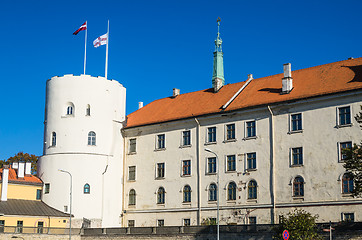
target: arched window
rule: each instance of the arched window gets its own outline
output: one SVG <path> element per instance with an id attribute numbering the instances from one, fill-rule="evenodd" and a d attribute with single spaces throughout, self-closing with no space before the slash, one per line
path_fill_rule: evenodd
<path id="1" fill-rule="evenodd" d="M 88 183 L 84 185 L 84 194 L 90 194 L 90 186 Z"/>
<path id="2" fill-rule="evenodd" d="M 54 132 L 52 132 L 51 145 L 51 146 L 55 147 L 53 146 L 56 146 L 56 133 Z"/>
<path id="3" fill-rule="evenodd" d="M 212 183 L 211 185 L 210 183 L 209 190 L 209 201 L 216 201 L 217 199 L 217 188 L 216 184 Z"/>
<path id="4" fill-rule="evenodd" d="M 301 177 L 299 176 L 295 178 L 293 182 L 293 196 L 296 197 L 300 197 L 304 196 L 304 179 Z"/>
<path id="5" fill-rule="evenodd" d="M 90 116 L 91 108 L 90 110 L 90 106 L 88 103 L 86 110 L 86 116 Z"/>
<path id="6" fill-rule="evenodd" d="M 164 204 L 165 202 L 165 189 L 162 187 L 160 187 L 157 192 L 157 204 Z"/>
<path id="7" fill-rule="evenodd" d="M 353 191 L 354 187 L 353 180 L 353 176 L 349 173 L 345 173 L 342 178 L 342 193 L 345 194 L 349 194 Z"/>
<path id="8" fill-rule="evenodd" d="M 230 182 L 228 185 L 228 189 L 227 187 L 228 191 L 227 200 L 236 200 L 236 186 L 235 182 Z"/>
<path id="9" fill-rule="evenodd" d="M 248 199 L 257 199 L 257 182 L 255 180 L 251 180 L 248 184 Z"/>
<path id="10" fill-rule="evenodd" d="M 185 185 L 187 186 L 184 186 L 183 191 L 183 202 L 191 202 L 191 187 L 189 185 Z"/>
<path id="11" fill-rule="evenodd" d="M 136 205 L 136 191 L 133 189 L 131 189 L 129 193 L 129 205 Z"/>
<path id="12" fill-rule="evenodd" d="M 96 144 L 96 133 L 92 131 L 88 133 L 88 145 L 90 145 L 95 146 Z"/>

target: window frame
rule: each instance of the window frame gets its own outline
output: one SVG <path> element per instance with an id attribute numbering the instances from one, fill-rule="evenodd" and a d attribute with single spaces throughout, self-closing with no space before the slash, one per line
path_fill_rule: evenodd
<path id="1" fill-rule="evenodd" d="M 191 226 L 191 219 L 189 218 L 184 218 L 183 221 L 183 226 Z"/>
<path id="2" fill-rule="evenodd" d="M 156 135 L 156 147 L 155 149 L 159 151 L 160 150 L 165 150 L 166 148 L 166 135 L 164 134 L 160 134 Z"/>
<path id="3" fill-rule="evenodd" d="M 236 124 L 234 123 L 230 123 L 225 125 L 225 142 L 236 141 Z M 233 126 L 233 128 L 231 129 L 228 128 L 231 126 Z"/>
<path id="4" fill-rule="evenodd" d="M 215 183 L 211 183 L 208 188 L 208 200 L 209 202 L 213 202 L 217 201 L 217 185 Z"/>
<path id="5" fill-rule="evenodd" d="M 158 188 L 157 193 L 157 203 L 158 205 L 162 205 L 165 204 L 165 196 L 166 192 L 164 188 L 164 186 L 163 188 L 162 186 Z"/>
<path id="6" fill-rule="evenodd" d="M 347 222 L 355 222 L 355 213 L 353 212 L 343 212 L 341 213 L 342 221 Z M 352 218 L 352 221 L 346 219 L 346 216 L 352 216 L 353 220 Z"/>
<path id="7" fill-rule="evenodd" d="M 237 195 L 237 186 L 235 182 L 234 181 L 230 181 L 227 186 L 227 201 L 236 201 Z"/>
<path id="8" fill-rule="evenodd" d="M 182 194 L 183 192 L 183 203 L 191 203 L 191 196 L 192 190 L 190 186 L 190 184 L 189 186 L 188 184 L 184 186 L 183 189 Z"/>
<path id="9" fill-rule="evenodd" d="M 290 166 L 292 167 L 296 167 L 303 166 L 304 164 L 304 160 L 303 147 L 293 147 L 295 148 L 290 148 Z M 293 152 L 296 150 L 300 150 L 300 152 L 298 153 Z M 297 163 L 295 163 L 295 156 L 299 159 L 297 159 Z"/>
<path id="10" fill-rule="evenodd" d="M 345 157 L 345 153 L 344 155 L 342 150 L 345 149 L 349 149 L 347 148 L 342 148 L 342 146 L 346 144 L 350 144 L 351 147 L 349 148 L 352 149 L 353 147 L 353 142 L 351 141 L 346 141 L 342 142 L 338 142 L 338 155 L 339 153 L 338 161 L 343 163 L 344 162 L 346 158 Z"/>
<path id="11" fill-rule="evenodd" d="M 182 165 L 181 176 L 191 176 L 191 160 L 182 160 Z"/>
<path id="12" fill-rule="evenodd" d="M 41 200 L 42 198 L 42 189 L 37 189 L 36 194 L 36 200 Z"/>
<path id="13" fill-rule="evenodd" d="M 208 157 L 205 159 L 207 159 L 206 163 L 207 165 L 206 170 L 207 170 L 206 174 L 209 175 L 213 175 L 217 173 L 217 167 L 218 169 L 217 162 L 217 158 L 215 157 Z M 210 161 L 210 160 L 215 160 L 211 162 Z"/>
<path id="14" fill-rule="evenodd" d="M 244 127 L 245 129 L 245 134 L 244 138 L 245 140 L 249 139 L 253 139 L 257 138 L 257 124 L 255 119 L 253 120 L 245 121 Z M 250 123 L 254 123 L 254 126 L 250 126 L 249 128 L 248 124 Z M 249 129 L 253 129 L 253 130 L 249 136 Z"/>
<path id="15" fill-rule="evenodd" d="M 165 177 L 165 163 L 163 162 L 161 163 L 156 163 L 156 175 L 155 179 L 164 179 Z M 162 166 L 162 168 L 159 168 L 159 166 Z M 163 174 L 158 174 L 161 173 Z M 161 175 L 163 176 L 158 176 Z"/>
<path id="16" fill-rule="evenodd" d="M 304 198 L 305 194 L 304 188 L 305 182 L 304 178 L 303 177 L 298 175 L 293 180 L 292 186 L 293 188 L 293 198 Z M 297 183 L 297 179 L 301 179 L 302 181 L 300 182 L 299 180 Z"/>
<path id="17" fill-rule="evenodd" d="M 23 233 L 23 229 L 24 225 L 23 220 L 17 220 L 17 224 L 15 233 Z"/>
<path id="18" fill-rule="evenodd" d="M 157 227 L 163 227 L 164 225 L 164 219 L 157 219 Z"/>
<path id="19" fill-rule="evenodd" d="M 128 154 L 136 154 L 137 150 L 137 140 L 136 138 L 133 138 L 129 139 L 129 149 Z"/>
<path id="20" fill-rule="evenodd" d="M 289 121 L 289 133 L 296 133 L 303 132 L 303 113 L 299 112 L 298 113 L 294 113 L 289 115 L 290 120 Z M 293 119 L 294 116 L 297 116 L 300 115 L 300 119 Z M 297 123 L 296 129 L 294 129 L 294 122 L 298 122 Z"/>
<path id="21" fill-rule="evenodd" d="M 250 152 L 245 154 L 245 169 L 247 172 L 250 171 L 256 171 L 257 169 L 257 159 L 256 152 Z M 249 155 L 252 155 L 253 153 L 254 157 L 255 158 L 249 158 Z M 248 164 L 250 163 L 250 160 L 252 160 L 252 165 Z"/>
<path id="22" fill-rule="evenodd" d="M 230 154 L 232 155 L 226 155 L 226 165 L 225 163 L 226 167 L 226 172 L 236 172 L 236 155 L 234 154 Z M 233 160 L 230 160 L 231 157 L 233 157 Z M 233 166 L 233 168 L 231 168 L 229 167 Z"/>
<path id="23" fill-rule="evenodd" d="M 127 223 L 128 225 L 128 227 L 135 227 L 135 220 L 131 219 L 129 219 Z"/>
<path id="24" fill-rule="evenodd" d="M 86 112 L 85 116 L 91 116 L 91 111 L 90 104 L 87 104 L 86 108 Z"/>
<path id="25" fill-rule="evenodd" d="M 90 184 L 86 183 L 83 188 L 83 194 L 90 194 Z"/>
<path id="26" fill-rule="evenodd" d="M 258 196 L 258 185 L 256 180 L 253 179 L 249 181 L 247 187 L 247 199 L 250 200 L 257 200 Z"/>
<path id="27" fill-rule="evenodd" d="M 215 126 L 211 126 L 213 127 L 207 127 L 206 132 L 206 143 L 209 144 L 215 144 L 217 141 L 217 127 Z"/>
<path id="28" fill-rule="evenodd" d="M 352 111 L 352 107 L 349 105 L 344 105 L 346 106 L 341 106 L 337 107 L 336 111 L 337 125 L 338 128 L 343 127 L 353 126 L 352 125 L 352 118 L 353 114 Z M 348 118 L 346 117 L 344 117 L 344 121 L 348 121 L 344 123 L 342 123 L 341 115 L 341 109 L 349 109 L 349 112 L 347 113 L 343 113 L 343 115 L 349 114 Z"/>
<path id="29" fill-rule="evenodd" d="M 88 141 L 87 145 L 90 146 L 96 146 L 96 133 L 93 131 L 89 131 L 88 134 Z"/>
<path id="30" fill-rule="evenodd" d="M 128 166 L 128 181 L 136 181 L 136 166 Z M 134 171 L 131 171 L 131 167 L 133 170 Z M 133 179 L 130 177 L 133 176 Z M 130 174 L 132 173 L 133 175 Z"/>
<path id="31" fill-rule="evenodd" d="M 128 199 L 128 205 L 131 206 L 135 206 L 136 204 L 136 193 L 135 188 L 134 190 L 133 188 L 129 190 Z"/>
<path id="32" fill-rule="evenodd" d="M 51 143 L 50 147 L 55 147 L 56 145 L 56 139 L 57 141 L 56 137 L 56 133 L 54 130 L 51 135 Z"/>
<path id="33" fill-rule="evenodd" d="M 341 183 L 342 191 L 343 196 L 344 195 L 351 195 L 353 190 L 354 190 L 354 183 L 353 176 L 349 173 L 347 172 L 342 175 Z"/>
<path id="34" fill-rule="evenodd" d="M 45 183 L 44 186 L 44 194 L 49 194 L 50 192 L 50 183 Z"/>
<path id="35" fill-rule="evenodd" d="M 179 146 L 184 147 L 190 147 L 191 145 L 191 130 L 185 130 L 181 132 L 181 145 Z"/>

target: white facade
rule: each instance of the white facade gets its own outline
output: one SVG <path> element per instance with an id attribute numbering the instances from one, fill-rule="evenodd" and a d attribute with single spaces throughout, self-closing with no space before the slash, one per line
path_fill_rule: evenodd
<path id="1" fill-rule="evenodd" d="M 337 222 L 353 214 L 355 221 L 362 221 L 362 198 L 353 198 L 348 194 L 344 194 L 342 177 L 345 172 L 341 159 L 340 144 L 348 142 L 359 143 L 362 138 L 362 131 L 353 117 L 359 112 L 362 104 L 362 92 L 358 90 L 353 92 L 336 94 L 248 109 L 178 120 L 162 123 L 129 128 L 124 130 L 126 144 L 124 209 L 125 215 L 123 226 L 134 223 L 136 227 L 157 225 L 159 219 L 165 225 L 184 225 L 185 218 L 192 225 L 200 224 L 205 218 L 216 218 L 216 201 L 210 201 L 210 184 L 216 183 L 216 173 L 208 173 L 208 159 L 212 154 L 203 150 L 208 147 L 219 156 L 220 184 L 220 224 L 247 224 L 253 221 L 263 224 L 278 222 L 278 216 L 295 208 L 302 208 L 313 214 L 318 214 L 320 222 L 332 221 Z M 349 118 L 352 124 L 341 124 L 339 118 L 340 109 L 347 107 L 350 111 Z M 303 178 L 303 191 L 296 194 L 294 181 L 298 176 Z M 248 122 L 255 122 L 256 136 L 247 137 Z M 183 160 L 191 160 L 191 174 L 183 175 Z M 236 184 L 236 197 L 229 199 L 228 188 L 231 181 Z M 216 127 L 216 141 L 208 142 L 208 128 Z M 252 180 L 257 181 L 256 196 L 249 196 L 249 185 Z M 190 131 L 191 141 L 189 145 L 183 146 L 183 131 Z M 183 189 L 188 184 L 191 188 L 191 201 L 185 201 Z M 228 171 L 228 156 L 235 156 L 235 170 Z M 301 117 L 301 126 L 293 131 L 292 120 L 296 116 Z M 227 139 L 227 127 L 233 123 L 235 138 Z M 165 189 L 165 202 L 158 202 L 158 190 L 161 187 Z M 164 163 L 164 177 L 158 177 L 158 163 Z M 158 135 L 164 135 L 164 146 L 159 149 L 158 142 Z M 130 178 L 130 167 L 136 167 L 135 179 Z M 256 166 L 248 166 L 248 159 L 251 163 L 252 156 L 256 156 Z M 298 150 L 302 153 L 298 159 Z"/>
<path id="2" fill-rule="evenodd" d="M 121 132 L 125 119 L 125 106 L 126 90 L 119 82 L 112 80 L 108 80 L 102 77 L 92 77 L 88 75 L 75 76 L 71 75 L 66 75 L 62 77 L 54 77 L 47 81 L 46 90 L 46 100 L 44 130 L 44 152 L 38 163 L 38 175 L 44 183 L 43 201 L 58 210 L 69 212 L 70 208 L 69 203 L 70 179 L 69 175 L 59 171 L 61 169 L 70 172 L 72 176 L 72 189 L 73 195 L 72 206 L 73 222 L 75 227 L 80 227 L 84 217 L 90 219 L 93 227 L 108 227 L 119 226 L 122 203 L 123 151 L 124 144 Z"/>

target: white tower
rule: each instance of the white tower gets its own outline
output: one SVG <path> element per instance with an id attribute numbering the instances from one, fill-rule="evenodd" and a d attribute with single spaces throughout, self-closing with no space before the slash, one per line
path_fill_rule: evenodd
<path id="1" fill-rule="evenodd" d="M 69 212 L 69 196 L 70 176 L 59 171 L 61 169 L 71 173 L 73 181 L 72 188 L 73 192 L 72 211 L 74 218 L 71 223 L 75 227 L 80 227 L 84 217 L 91 220 L 91 227 L 113 227 L 121 225 L 123 178 L 123 138 L 121 132 L 125 118 L 125 108 L 126 90 L 119 82 L 101 77 L 92 77 L 88 75 L 75 76 L 71 75 L 66 75 L 62 77 L 54 77 L 47 81 L 46 88 L 46 97 L 44 139 L 44 149 L 38 163 L 38 176 L 44 181 L 43 201 L 58 210 Z"/>

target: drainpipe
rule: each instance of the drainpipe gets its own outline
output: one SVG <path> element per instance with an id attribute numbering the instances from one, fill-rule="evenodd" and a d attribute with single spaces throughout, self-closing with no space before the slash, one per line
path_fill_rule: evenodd
<path id="1" fill-rule="evenodd" d="M 268 109 L 270 113 L 270 121 L 269 119 L 270 127 L 270 133 L 269 131 L 270 139 L 270 179 L 271 187 L 270 185 L 271 199 L 272 206 L 271 213 L 271 224 L 275 224 L 275 177 L 275 159 L 274 154 L 275 150 L 274 137 L 274 120 L 273 122 L 274 115 L 269 105 L 268 108 Z"/>
<path id="2" fill-rule="evenodd" d="M 201 179 L 200 158 L 201 160 L 200 153 L 200 124 L 197 118 L 195 117 L 194 119 L 197 125 L 196 134 L 196 147 L 197 165 L 197 202 L 198 206 L 197 221 L 197 225 L 200 225 L 201 223 Z"/>

